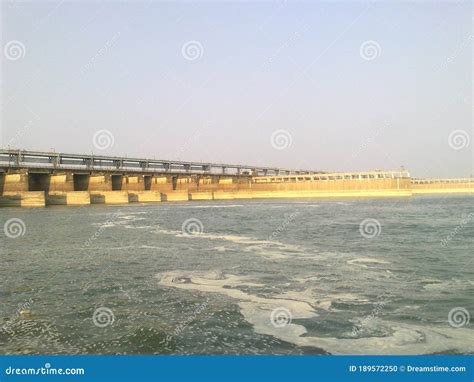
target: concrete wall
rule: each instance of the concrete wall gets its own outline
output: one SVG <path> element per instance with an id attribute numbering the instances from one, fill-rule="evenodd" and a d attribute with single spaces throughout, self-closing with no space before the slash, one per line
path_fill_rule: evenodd
<path id="1" fill-rule="evenodd" d="M 133 191 L 145 191 L 145 177 L 142 175 L 139 175 L 135 176 L 124 176 L 122 179 L 122 183 L 121 188 L 122 190 Z M 149 179 L 151 180 L 150 176 Z"/>
<path id="2" fill-rule="evenodd" d="M 187 191 L 169 191 L 171 192 L 161 193 L 161 200 L 164 201 L 188 201 L 189 199 L 189 195 Z"/>
<path id="3" fill-rule="evenodd" d="M 466 180 L 467 181 L 461 182 L 448 182 L 450 181 L 441 182 L 413 183 L 412 186 L 413 194 L 438 194 L 461 193 L 474 193 L 474 182 L 470 182 Z"/>
<path id="4" fill-rule="evenodd" d="M 45 207 L 45 193 L 41 191 L 36 192 L 24 191 L 8 191 L 3 193 L 0 197 L 0 206 L 8 206 L 31 207 Z"/>
<path id="5" fill-rule="evenodd" d="M 188 196 L 189 198 L 189 200 L 213 200 L 213 192 L 190 192 Z"/>
<path id="6" fill-rule="evenodd" d="M 8 192 L 19 191 L 24 192 L 28 191 L 28 174 L 24 173 L 14 173 L 12 174 L 8 173 L 3 176 L 3 192 Z"/>
<path id="7" fill-rule="evenodd" d="M 88 190 L 91 191 L 112 191 L 112 179 L 110 175 L 91 175 L 89 178 Z"/>
<path id="8" fill-rule="evenodd" d="M 46 205 L 86 205 L 90 204 L 90 193 L 86 191 L 71 191 L 67 192 L 61 191 L 51 191 L 46 194 Z"/>
<path id="9" fill-rule="evenodd" d="M 112 191 L 112 179 L 111 175 L 100 175 L 78 174 L 74 174 L 74 191 Z"/>
<path id="10" fill-rule="evenodd" d="M 173 191 L 173 185 L 171 177 L 161 176 L 153 176 L 151 179 L 150 190 L 153 191 L 162 191 L 166 192 L 169 191 Z"/>
<path id="11" fill-rule="evenodd" d="M 430 193 L 474 193 L 474 182 L 467 180 L 442 180 L 424 181 L 412 180 L 407 177 L 383 177 L 378 175 L 338 176 L 315 177 L 307 176 L 265 177 L 231 177 L 227 175 L 164 175 L 104 174 L 100 173 L 86 174 L 74 174 L 70 172 L 50 174 L 18 172 L 0 174 L 0 205 L 15 206 L 74 205 L 97 203 L 116 204 L 136 202 L 149 202 L 201 200 L 217 200 L 263 198 L 321 198 L 344 197 L 354 198 L 361 197 L 399 197 Z"/>
<path id="12" fill-rule="evenodd" d="M 90 191 L 90 200 L 91 204 L 124 204 L 129 202 L 129 196 L 127 191 Z"/>
<path id="13" fill-rule="evenodd" d="M 64 191 L 62 192 L 74 191 L 74 183 L 72 174 L 60 174 L 38 173 L 28 173 L 28 187 L 29 191 L 43 191 L 47 192 L 52 191 Z"/>
<path id="14" fill-rule="evenodd" d="M 161 202 L 162 200 L 161 196 L 161 192 L 157 191 L 130 191 L 128 192 L 129 198 L 129 202 L 137 202 L 141 203 L 156 202 Z"/>

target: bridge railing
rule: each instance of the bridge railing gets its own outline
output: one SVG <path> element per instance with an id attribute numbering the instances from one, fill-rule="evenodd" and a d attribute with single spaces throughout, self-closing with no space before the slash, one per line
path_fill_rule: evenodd
<path id="1" fill-rule="evenodd" d="M 246 175 L 254 175 L 305 174 L 313 174 L 313 171 L 285 169 L 279 168 L 218 163 L 211 163 L 165 160 L 153 159 L 90 155 L 70 154 L 51 152 L 44 152 L 4 149 L 0 149 L 0 169 L 22 169 L 65 170 L 104 171 L 131 171 L 139 173 L 155 173 L 203 174 Z"/>
<path id="2" fill-rule="evenodd" d="M 415 178 L 411 180 L 413 184 L 426 184 L 447 183 L 469 183 L 474 184 L 474 178 L 438 178 L 427 179 L 419 178 Z"/>
<path id="3" fill-rule="evenodd" d="M 306 175 L 275 176 L 261 176 L 255 177 L 251 180 L 255 183 L 288 182 L 309 181 L 318 181 L 341 180 L 358 180 L 377 179 L 400 178 L 410 178 L 410 173 L 405 170 L 400 171 L 381 171 L 367 172 L 345 173 L 329 173 Z"/>

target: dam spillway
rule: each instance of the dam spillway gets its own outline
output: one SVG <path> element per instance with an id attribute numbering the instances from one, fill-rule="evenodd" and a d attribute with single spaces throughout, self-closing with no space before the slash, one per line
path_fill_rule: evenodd
<path id="1" fill-rule="evenodd" d="M 431 193 L 474 193 L 474 179 L 446 179 L 434 180 L 412 179 L 407 170 L 346 173 L 326 173 L 319 171 L 285 169 L 281 168 L 133 158 L 40 152 L 13 150 L 0 150 L 0 206 L 40 207 L 47 205 L 63 205 L 108 204 L 243 199 L 268 198 L 311 198 L 406 197 L 416 194 Z"/>

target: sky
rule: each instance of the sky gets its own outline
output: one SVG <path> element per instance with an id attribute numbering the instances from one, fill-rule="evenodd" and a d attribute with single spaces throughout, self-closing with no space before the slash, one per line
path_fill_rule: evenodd
<path id="1" fill-rule="evenodd" d="M 358 171 L 399 169 L 402 165 L 417 177 L 468 177 L 474 174 L 474 139 L 472 119 L 472 86 L 473 14 L 471 2 L 394 2 L 381 1 L 299 2 L 286 1 L 272 2 L 132 2 L 66 1 L 1 2 L 1 74 L 0 145 L 4 148 L 75 153 L 243 164 L 323 171 Z"/>

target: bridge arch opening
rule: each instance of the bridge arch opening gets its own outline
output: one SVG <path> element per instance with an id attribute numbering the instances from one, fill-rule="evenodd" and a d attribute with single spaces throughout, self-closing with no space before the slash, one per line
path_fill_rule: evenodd
<path id="1" fill-rule="evenodd" d="M 88 191 L 89 189 L 89 183 L 90 175 L 86 174 L 73 174 L 74 191 Z"/>
<path id="2" fill-rule="evenodd" d="M 151 190 L 152 180 L 152 176 L 150 175 L 145 175 L 144 178 L 144 190 L 147 191 Z"/>
<path id="3" fill-rule="evenodd" d="M 123 175 L 113 175 L 111 176 L 112 184 L 112 189 L 113 191 L 117 191 L 122 190 Z"/>
<path id="4" fill-rule="evenodd" d="M 42 191 L 49 192 L 50 175 L 46 173 L 29 173 L 28 176 L 28 191 Z"/>

